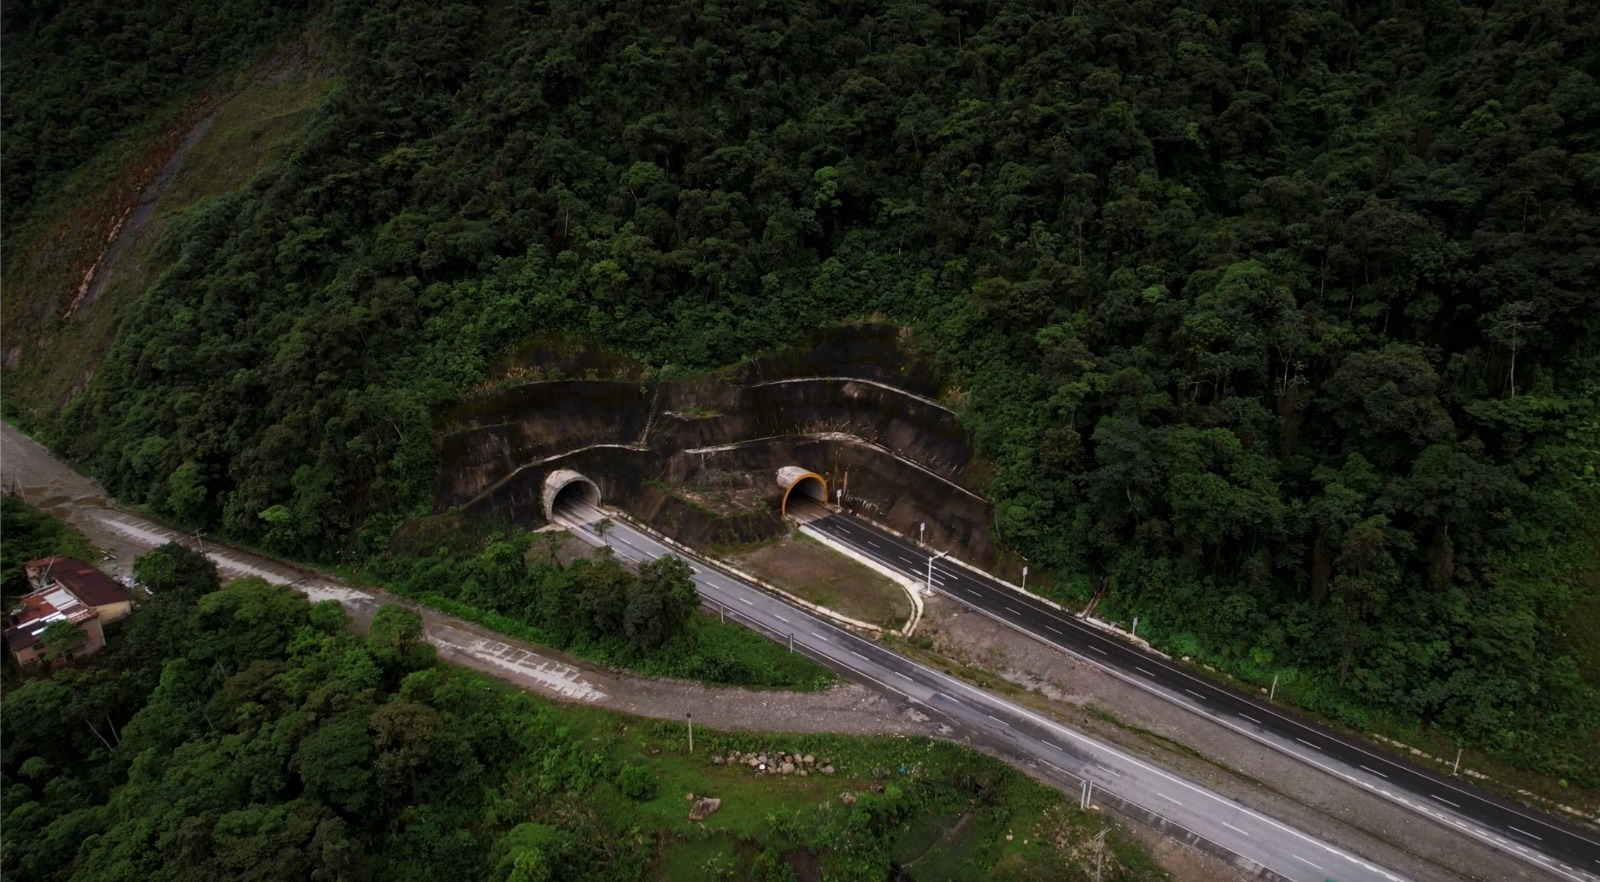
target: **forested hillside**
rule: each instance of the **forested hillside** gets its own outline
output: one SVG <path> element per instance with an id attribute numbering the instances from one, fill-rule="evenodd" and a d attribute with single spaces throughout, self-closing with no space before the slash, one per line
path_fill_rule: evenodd
<path id="1" fill-rule="evenodd" d="M 189 522 L 307 558 L 374 554 L 403 520 L 424 511 L 434 458 L 430 409 L 480 384 L 496 356 L 532 333 L 571 330 L 671 371 L 712 367 L 801 337 L 815 325 L 868 316 L 911 325 L 943 361 L 951 396 L 992 464 L 999 533 L 1071 593 L 1109 578 L 1108 612 L 1142 617 L 1159 644 L 1259 678 L 1282 674 L 1294 698 L 1360 726 L 1376 714 L 1417 722 L 1521 764 L 1600 786 L 1600 591 L 1596 574 L 1600 281 L 1600 21 L 1584 3 L 1132 2 L 1025 3 L 463 4 L 391 0 L 326 6 L 327 30 L 346 49 L 342 81 L 288 160 L 173 225 L 158 256 L 170 269 L 126 318 L 113 354 L 70 402 L 27 399 L 28 377 L 65 367 L 24 363 L 8 372 L 25 417 L 120 495 Z"/>
<path id="2" fill-rule="evenodd" d="M 538 700 L 460 668 L 436 663 L 416 612 L 388 605 L 379 610 L 365 638 L 349 633 L 337 600 L 313 604 L 293 589 L 248 576 L 218 590 L 215 570 L 204 556 L 173 543 L 137 560 L 135 570 L 156 595 L 109 633 L 109 647 L 97 656 L 7 692 L 2 706 L 7 730 L 0 761 L 4 828 L 0 867 L 7 879 L 139 882 L 434 880 L 564 882 L 741 878 L 762 882 L 810 879 L 884 880 L 904 878 L 897 867 L 927 856 L 942 878 L 962 880 L 1088 880 L 1103 818 L 1067 807 L 1063 795 L 994 760 L 949 743 L 915 739 L 698 732 L 698 754 L 688 753 L 679 721 L 646 721 Z M 709 762 L 711 752 L 772 751 L 783 748 L 821 756 L 838 774 L 783 777 Z M 1162 877 L 1139 846 L 1116 831 L 1105 848 L 1106 879 L 1138 882 Z M 723 798 L 723 809 L 701 824 L 687 821 L 686 789 Z"/>

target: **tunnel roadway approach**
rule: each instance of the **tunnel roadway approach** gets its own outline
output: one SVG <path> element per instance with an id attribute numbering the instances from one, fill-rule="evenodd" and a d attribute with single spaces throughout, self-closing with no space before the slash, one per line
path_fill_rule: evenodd
<path id="1" fill-rule="evenodd" d="M 1258 698 L 1213 682 L 1160 655 L 1119 638 L 974 569 L 942 560 L 929 567 L 930 548 L 856 518 L 833 512 L 808 520 L 809 528 L 913 579 L 931 579 L 933 589 L 998 621 L 1093 664 L 1130 683 L 1446 825 L 1566 880 L 1600 880 L 1600 838 L 1573 824 L 1497 797 L 1458 779 L 1417 767 Z"/>
<path id="2" fill-rule="evenodd" d="M 1364 859 L 1065 726 L 1038 713 L 911 660 L 874 641 L 859 637 L 743 582 L 700 559 L 688 558 L 703 602 L 782 642 L 792 639 L 794 648 L 899 698 L 912 702 L 962 735 L 996 753 L 1028 765 L 1035 773 L 1071 793 L 1081 792 L 1084 780 L 1092 783 L 1095 804 L 1103 800 L 1130 815 L 1150 819 L 1170 833 L 1199 837 L 1268 870 L 1266 876 L 1307 882 L 1377 880 L 1397 882 L 1401 877 Z M 560 521 L 591 546 L 609 545 L 621 559 L 638 562 L 673 554 L 685 556 L 609 511 L 575 506 L 566 510 Z M 603 536 L 595 526 L 603 520 L 610 522 Z"/>

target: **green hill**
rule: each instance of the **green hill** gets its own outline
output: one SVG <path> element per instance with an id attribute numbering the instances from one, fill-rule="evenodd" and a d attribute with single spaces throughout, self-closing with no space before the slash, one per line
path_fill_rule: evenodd
<path id="1" fill-rule="evenodd" d="M 1600 144 L 1599 25 L 1582 5 L 1331 3 L 1025 3 L 501 3 L 479 6 L 396 1 L 313 8 L 339 78 L 286 148 L 243 186 L 174 217 L 150 252 L 153 282 L 114 310 L 107 351 L 43 352 L 76 322 L 8 303 L 8 406 L 125 498 L 201 526 L 307 558 L 373 555 L 402 521 L 425 511 L 435 455 L 429 410 L 484 382 L 498 356 L 535 333 L 572 332 L 670 371 L 716 367 L 848 318 L 907 323 L 941 358 L 949 390 L 990 463 L 999 532 L 1070 594 L 1109 578 L 1108 613 L 1141 616 L 1156 643 L 1260 680 L 1283 674 L 1296 700 L 1361 727 L 1395 719 L 1587 786 L 1600 786 L 1596 518 Z M 40 133 L 92 118 L 101 96 L 12 76 L 11 59 L 47 53 L 41 34 L 94 5 L 68 2 L 52 17 L 8 22 L 8 123 Z M 207 42 L 140 41 L 131 16 L 109 37 L 148 47 L 147 59 L 85 56 L 73 76 L 106 83 L 126 65 L 212 64 Z M 33 136 L 7 140 L 6 168 L 49 169 L 78 159 Z M 17 197 L 39 230 L 53 177 L 39 170 Z M 182 83 L 133 93 L 133 109 L 169 107 Z M 8 277 L 40 251 L 8 247 Z"/>

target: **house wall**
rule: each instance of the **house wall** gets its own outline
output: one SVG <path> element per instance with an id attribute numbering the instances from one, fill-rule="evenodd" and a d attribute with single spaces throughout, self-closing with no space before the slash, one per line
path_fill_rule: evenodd
<path id="1" fill-rule="evenodd" d="M 79 624 L 86 635 L 86 639 L 75 655 L 82 656 L 90 655 L 104 647 L 106 643 L 103 628 L 98 618 L 91 618 Z"/>
<path id="2" fill-rule="evenodd" d="M 117 621 L 131 614 L 132 606 L 131 600 L 116 603 L 103 605 L 95 607 L 100 623 L 105 624 Z"/>

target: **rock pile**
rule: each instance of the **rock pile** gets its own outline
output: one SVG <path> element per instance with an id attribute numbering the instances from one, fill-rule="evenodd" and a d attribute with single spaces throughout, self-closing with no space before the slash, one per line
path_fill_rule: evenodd
<path id="1" fill-rule="evenodd" d="M 743 752 L 735 750 L 725 755 L 713 754 L 710 760 L 713 765 L 742 765 L 750 768 L 758 773 L 806 776 L 813 774 L 833 775 L 837 771 L 828 758 L 819 759 L 811 754 L 801 754 L 794 752 Z"/>

